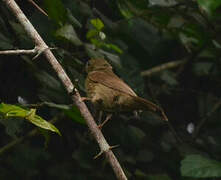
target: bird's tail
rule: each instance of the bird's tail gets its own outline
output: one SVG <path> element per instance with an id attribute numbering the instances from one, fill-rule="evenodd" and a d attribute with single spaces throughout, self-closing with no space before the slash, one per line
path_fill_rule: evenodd
<path id="1" fill-rule="evenodd" d="M 139 108 L 143 110 L 146 110 L 151 111 L 157 113 L 159 113 L 161 116 L 163 120 L 168 121 L 168 119 L 162 108 L 161 108 L 155 104 L 153 103 L 152 102 L 140 97 L 135 97 L 135 100 L 140 107 Z"/>

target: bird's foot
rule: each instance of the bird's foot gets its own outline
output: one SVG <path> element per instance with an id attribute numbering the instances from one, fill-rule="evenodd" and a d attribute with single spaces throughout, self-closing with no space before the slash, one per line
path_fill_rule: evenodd
<path id="1" fill-rule="evenodd" d="M 90 98 L 86 97 L 81 97 L 81 101 L 87 101 L 92 100 Z"/>
<path id="2" fill-rule="evenodd" d="M 98 125 L 99 130 L 100 128 L 101 130 L 104 125 L 105 124 L 111 119 L 112 115 L 113 114 L 108 114 L 105 120 L 103 120 L 105 121 Z"/>

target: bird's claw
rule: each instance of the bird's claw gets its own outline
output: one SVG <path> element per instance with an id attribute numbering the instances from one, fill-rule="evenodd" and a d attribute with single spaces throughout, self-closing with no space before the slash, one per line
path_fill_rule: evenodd
<path id="1" fill-rule="evenodd" d="M 105 120 L 103 120 L 105 121 L 98 125 L 99 130 L 100 128 L 101 130 L 104 125 L 105 124 L 111 119 L 112 115 L 113 114 L 108 114 Z"/>

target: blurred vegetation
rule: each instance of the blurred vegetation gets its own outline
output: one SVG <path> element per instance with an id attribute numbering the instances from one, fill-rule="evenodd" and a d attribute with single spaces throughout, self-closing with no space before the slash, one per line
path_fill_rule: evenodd
<path id="1" fill-rule="evenodd" d="M 221 40 L 220 31 L 221 25 L 220 0 L 138 0 L 114 0 L 108 1 L 94 0 L 38 0 L 38 5 L 48 13 L 48 18 L 27 1 L 18 1 L 19 5 L 34 26 L 49 46 L 57 48 L 53 52 L 83 96 L 85 96 L 84 83 L 85 75 L 84 66 L 88 59 L 94 57 L 103 57 L 109 60 L 114 67 L 116 73 L 123 79 L 141 96 L 153 101 L 165 109 L 171 125 L 175 130 L 182 142 L 178 141 L 167 124 L 149 112 L 142 112 L 137 120 L 132 113 L 116 115 L 108 122 L 102 130 L 106 138 L 111 145 L 120 144 L 120 147 L 113 150 L 127 174 L 128 179 L 167 180 L 218 179 L 221 175 L 221 141 L 220 132 L 221 126 L 220 119 L 221 63 L 220 59 L 221 51 Z M 60 179 L 65 180 L 74 179 L 78 180 L 91 179 L 116 179 L 111 168 L 103 157 L 93 160 L 93 156 L 99 152 L 97 144 L 92 138 L 85 123 L 76 107 L 72 106 L 69 97 L 45 58 L 41 56 L 34 60 L 32 56 L 22 55 L 17 56 L 7 55 L 0 55 L 0 100 L 2 104 L 0 110 L 2 114 L 0 120 L 0 153 L 4 146 L 20 137 L 24 137 L 35 127 L 26 121 L 30 109 L 31 118 L 39 117 L 48 121 L 54 118 L 59 117 L 55 125 L 62 135 L 42 130 L 0 154 L 0 179 Z M 15 18 L 1 0 L 0 5 L 0 50 L 17 49 L 32 49 L 34 45 Z M 141 72 L 171 61 L 177 62 L 182 61 L 179 65 L 159 71 L 148 76 L 141 76 Z M 5 104 L 13 104 L 16 111 L 10 118 L 5 116 L 3 108 Z M 90 109 L 95 116 L 95 109 L 88 103 Z M 37 115 L 33 114 L 33 106 L 37 111 Z M 19 114 L 21 110 L 24 114 Z"/>

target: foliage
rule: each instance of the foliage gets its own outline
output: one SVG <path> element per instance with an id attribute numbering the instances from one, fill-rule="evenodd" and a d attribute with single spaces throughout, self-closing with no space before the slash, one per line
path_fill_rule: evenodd
<path id="1" fill-rule="evenodd" d="M 102 130 L 108 142 L 112 145 L 119 144 L 120 146 L 113 150 L 124 169 L 129 179 L 186 180 L 206 178 L 211 180 L 220 176 L 220 149 L 221 145 L 220 128 L 220 91 L 221 87 L 220 78 L 221 74 L 220 53 L 221 46 L 220 27 L 220 0 L 199 0 L 195 1 L 173 0 L 121 0 L 115 1 L 45 0 L 35 2 L 48 13 L 48 18 L 44 15 L 31 4 L 17 1 L 31 22 L 49 46 L 57 48 L 52 50 L 58 60 L 82 95 L 85 96 L 84 82 L 85 76 L 84 68 L 88 58 L 103 57 L 111 62 L 116 73 L 134 89 L 136 93 L 160 105 L 165 111 L 170 121 L 170 125 L 162 121 L 158 116 L 148 112 L 142 112 L 138 118 L 134 118 L 133 113 L 115 114 Z M 102 156 L 93 161 L 93 157 L 99 152 L 97 144 L 92 139 L 84 120 L 75 106 L 69 105 L 72 103 L 67 93 L 44 57 L 40 55 L 35 61 L 31 56 L 25 55 L 16 56 L 0 55 L 0 99 L 1 103 L 0 110 L 3 115 L 0 120 L 0 137 L 1 142 L 0 151 L 7 145 L 11 146 L 6 153 L 1 155 L 0 179 L 116 179 L 112 170 Z M 28 37 L 19 23 L 1 0 L 0 5 L 0 50 L 17 49 L 30 49 L 34 46 L 32 40 Z M 37 136 L 26 138 L 33 127 L 30 123 L 23 123 L 27 120 L 34 124 L 62 134 L 62 137 L 53 134 L 47 137 L 45 142 L 42 136 Z M 166 68 L 146 76 L 141 77 L 141 72 L 154 67 L 158 67 L 170 61 L 182 62 L 172 68 Z M 42 117 L 48 120 L 58 117 L 57 126 L 49 125 Z M 90 102 L 86 102 L 96 120 L 96 112 Z M 21 141 L 16 145 L 8 144 L 12 141 L 20 140 L 23 136 L 26 141 Z M 171 126 L 175 129 L 176 135 L 170 130 Z M 191 131 L 187 130 L 191 123 Z M 19 98 L 26 99 L 23 103 Z M 177 136 L 183 141 L 178 142 Z M 22 108 L 28 105 L 32 108 Z"/>
<path id="2" fill-rule="evenodd" d="M 184 176 L 188 176 L 197 178 L 216 177 L 220 177 L 221 175 L 221 163 L 207 158 L 203 157 L 199 155 L 189 155 L 180 163 L 182 163 L 181 170 L 182 175 Z"/>
<path id="3" fill-rule="evenodd" d="M 3 114 L 5 118 L 23 118 L 27 120 L 33 124 L 41 128 L 45 129 L 58 133 L 60 135 L 61 135 L 58 129 L 52 124 L 48 122 L 42 118 L 40 116 L 36 115 L 36 109 L 33 109 L 27 110 L 15 105 L 11 105 L 2 103 L 0 105 L 0 113 L 2 113 Z"/>

